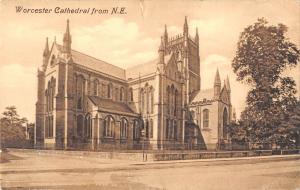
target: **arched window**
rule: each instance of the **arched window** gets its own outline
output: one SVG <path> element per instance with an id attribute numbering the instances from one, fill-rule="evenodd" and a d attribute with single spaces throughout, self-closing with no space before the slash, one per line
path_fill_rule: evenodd
<path id="1" fill-rule="evenodd" d="M 227 138 L 227 134 L 228 122 L 229 118 L 228 120 L 228 112 L 226 108 L 224 108 L 223 115 L 223 138 L 226 139 Z"/>
<path id="2" fill-rule="evenodd" d="M 46 107 L 46 111 L 49 112 L 54 110 L 54 104 L 55 92 L 55 88 L 56 82 L 54 78 L 52 76 L 51 78 L 48 82 L 46 91 L 45 91 Z"/>
<path id="3" fill-rule="evenodd" d="M 85 118 L 85 128 L 84 133 L 85 131 L 85 136 L 89 138 L 92 138 L 92 119 L 90 114 L 87 114 Z"/>
<path id="4" fill-rule="evenodd" d="M 104 121 L 104 136 L 107 137 L 113 137 L 114 131 L 114 127 L 115 123 L 113 118 L 111 117 L 113 116 L 107 116 Z"/>
<path id="5" fill-rule="evenodd" d="M 204 109 L 203 112 L 203 128 L 208 128 L 209 126 L 209 110 L 208 109 Z"/>
<path id="6" fill-rule="evenodd" d="M 112 91 L 113 87 L 111 83 L 107 85 L 107 98 L 112 98 Z"/>
<path id="7" fill-rule="evenodd" d="M 77 136 L 82 137 L 83 137 L 83 123 L 84 125 L 83 116 L 82 115 L 78 115 L 77 118 Z"/>
<path id="8" fill-rule="evenodd" d="M 128 121 L 124 118 L 121 119 L 120 128 L 120 137 L 123 138 L 127 138 L 128 134 L 127 136 L 128 128 Z"/>
<path id="9" fill-rule="evenodd" d="M 129 101 L 131 101 L 132 103 L 133 99 L 133 89 L 131 88 L 129 88 Z"/>
<path id="10" fill-rule="evenodd" d="M 99 92 L 99 82 L 96 78 L 93 83 L 93 94 L 94 96 L 98 96 L 99 95 L 98 90 Z"/>
<path id="11" fill-rule="evenodd" d="M 120 101 L 124 101 L 125 97 L 125 91 L 123 87 L 121 87 L 120 90 Z"/>
<path id="12" fill-rule="evenodd" d="M 133 129 L 133 139 L 135 140 L 139 139 L 140 133 L 139 127 L 139 123 L 138 120 L 134 120 Z"/>

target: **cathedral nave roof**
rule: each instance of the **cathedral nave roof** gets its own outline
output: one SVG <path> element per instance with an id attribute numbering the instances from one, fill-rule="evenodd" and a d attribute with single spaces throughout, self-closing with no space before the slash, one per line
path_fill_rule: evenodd
<path id="1" fill-rule="evenodd" d="M 77 51 L 72 49 L 71 54 L 72 54 L 72 58 L 75 63 L 91 69 L 106 73 L 117 78 L 125 80 L 125 70 L 121 68 L 114 65 L 110 64 L 106 62 L 93 57 Z M 59 51 L 62 51 L 62 46 L 58 44 L 55 45 L 58 47 Z"/>

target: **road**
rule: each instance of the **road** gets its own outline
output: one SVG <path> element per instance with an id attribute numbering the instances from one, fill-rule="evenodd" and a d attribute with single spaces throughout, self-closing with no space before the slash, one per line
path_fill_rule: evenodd
<path id="1" fill-rule="evenodd" d="M 1 188 L 6 189 L 85 189 L 115 190 L 119 189 L 130 190 L 138 190 L 142 189 L 161 190 L 169 189 L 174 190 L 190 189 L 203 190 L 230 190 L 234 189 L 243 190 L 253 189 L 264 190 L 283 189 L 300 190 L 300 157 L 286 157 L 290 159 L 271 160 L 267 159 L 263 161 L 260 159 L 236 160 L 226 161 L 222 160 L 216 161 L 186 161 L 182 163 L 176 162 L 167 162 L 145 163 L 131 161 L 117 160 L 101 159 L 94 157 L 87 157 L 55 155 L 44 155 L 36 153 L 20 152 L 9 152 L 8 161 L 0 164 L 0 168 Z"/>

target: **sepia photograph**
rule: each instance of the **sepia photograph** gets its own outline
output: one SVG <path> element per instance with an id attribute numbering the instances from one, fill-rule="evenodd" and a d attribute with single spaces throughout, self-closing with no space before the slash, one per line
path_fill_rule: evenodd
<path id="1" fill-rule="evenodd" d="M 300 190 L 300 0 L 161 0 L 85 0 L 0 0 L 0 189 L 56 190 L 60 189 L 123 190 Z"/>

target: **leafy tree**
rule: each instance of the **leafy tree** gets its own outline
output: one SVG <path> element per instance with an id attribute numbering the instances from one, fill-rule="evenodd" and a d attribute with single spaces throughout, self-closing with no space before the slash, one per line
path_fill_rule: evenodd
<path id="1" fill-rule="evenodd" d="M 8 106 L 2 114 L 2 116 L 0 119 L 0 127 L 1 143 L 1 147 L 22 147 L 26 146 L 29 142 L 26 138 L 26 131 L 25 124 L 28 122 L 26 118 L 22 117 L 21 118 L 18 114 L 15 106 Z"/>
<path id="2" fill-rule="evenodd" d="M 15 106 L 9 106 L 5 108 L 7 109 L 2 113 L 3 117 L 1 117 L 1 123 L 4 123 L 11 126 L 17 126 L 25 124 L 25 123 L 29 121 L 24 117 L 22 118 L 21 119 L 17 112 Z"/>
<path id="3" fill-rule="evenodd" d="M 282 73 L 286 68 L 296 66 L 299 60 L 299 50 L 285 35 L 287 31 L 287 27 L 281 23 L 276 26 L 269 25 L 265 18 L 261 18 L 255 23 L 245 28 L 240 37 L 236 53 L 232 63 L 233 69 L 237 76 L 237 80 L 242 82 L 251 86 L 253 88 L 248 92 L 247 101 L 247 106 L 241 116 L 241 122 L 244 126 L 247 132 L 248 139 L 253 142 L 258 143 L 267 143 L 274 142 L 283 146 L 293 142 L 293 137 L 289 135 L 290 127 L 295 129 L 295 125 L 287 125 L 286 123 L 295 109 L 298 105 L 295 95 L 296 92 L 294 79 L 283 75 Z"/>

